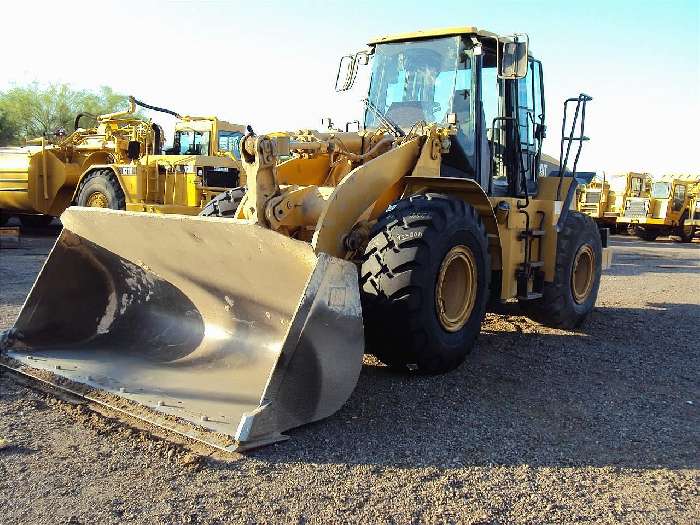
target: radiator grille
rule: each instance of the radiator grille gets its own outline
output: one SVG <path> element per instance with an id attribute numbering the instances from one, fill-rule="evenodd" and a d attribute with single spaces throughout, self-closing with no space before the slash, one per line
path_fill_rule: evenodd
<path id="1" fill-rule="evenodd" d="M 627 202 L 623 216 L 629 218 L 639 218 L 646 217 L 647 213 L 646 208 L 646 200 L 632 200 Z"/>

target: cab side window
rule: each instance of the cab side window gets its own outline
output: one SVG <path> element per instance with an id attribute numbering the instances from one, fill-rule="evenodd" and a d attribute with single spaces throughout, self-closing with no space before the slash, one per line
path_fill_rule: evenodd
<path id="1" fill-rule="evenodd" d="M 674 189 L 672 205 L 672 211 L 678 212 L 682 210 L 685 199 L 686 191 L 686 185 L 675 185 Z"/>

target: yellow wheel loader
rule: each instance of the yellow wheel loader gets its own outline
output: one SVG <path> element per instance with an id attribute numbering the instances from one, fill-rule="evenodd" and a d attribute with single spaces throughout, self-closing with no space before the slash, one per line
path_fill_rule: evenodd
<path id="1" fill-rule="evenodd" d="M 526 35 L 500 36 L 471 26 L 387 37 L 371 42 L 366 50 L 342 58 L 336 89 L 350 89 L 359 67 L 372 63 L 363 130 L 356 132 L 246 134 L 240 150 L 248 188 L 229 217 L 158 216 L 91 208 L 69 208 L 62 216 L 64 228 L 12 329 L 4 335 L 4 365 L 171 430 L 228 450 L 256 446 L 284 439 L 283 431 L 330 416 L 344 404 L 356 385 L 364 352 L 372 352 L 389 366 L 414 373 L 439 374 L 462 364 L 479 334 L 488 301 L 519 301 L 528 314 L 546 324 L 569 329 L 580 325 L 593 308 L 609 254 L 593 221 L 573 209 L 576 166 L 583 142 L 586 94 L 566 101 L 564 112 L 574 118 L 564 122 L 559 169 L 539 177 L 540 149 L 545 130 L 542 64 L 530 55 Z M 566 170 L 570 154 L 574 157 L 573 169 Z"/>
<path id="2" fill-rule="evenodd" d="M 226 189 L 240 186 L 246 182 L 240 179 L 239 144 L 247 128 L 210 117 L 191 117 L 145 104 L 131 97 L 128 111 L 97 116 L 81 113 L 75 119 L 75 132 L 70 135 L 36 139 L 28 147 L 0 148 L 0 214 L 5 220 L 12 215 L 19 215 L 22 224 L 32 226 L 47 224 L 70 205 L 165 213 L 196 214 L 214 197 Z M 134 116 L 137 106 L 170 114 L 178 118 L 172 149 L 163 152 L 164 135 L 161 126 Z M 94 125 L 84 128 L 79 125 L 87 118 L 94 120 Z"/>

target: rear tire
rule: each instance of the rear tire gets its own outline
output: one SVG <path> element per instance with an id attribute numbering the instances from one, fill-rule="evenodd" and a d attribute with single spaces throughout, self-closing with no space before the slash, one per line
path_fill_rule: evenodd
<path id="1" fill-rule="evenodd" d="M 558 235 L 554 282 L 545 282 L 542 298 L 520 302 L 521 307 L 530 318 L 544 325 L 557 328 L 570 329 L 580 326 L 593 309 L 599 289 L 602 265 L 602 248 L 600 236 L 595 222 L 587 216 L 572 210 L 567 217 L 563 231 Z"/>
<path id="2" fill-rule="evenodd" d="M 98 169 L 86 175 L 81 183 L 76 202 L 78 206 L 106 208 L 116 210 L 126 210 L 126 202 L 125 195 L 114 173 L 109 169 Z"/>
<path id="3" fill-rule="evenodd" d="M 362 265 L 360 281 L 367 350 L 389 366 L 429 374 L 445 373 L 459 366 L 469 353 L 480 331 L 488 298 L 491 273 L 486 230 L 480 216 L 473 207 L 460 200 L 437 194 L 415 195 L 395 203 L 381 216 L 372 230 Z"/>
<path id="4" fill-rule="evenodd" d="M 198 215 L 208 217 L 221 217 L 234 218 L 237 209 L 246 192 L 246 187 L 238 187 L 226 191 L 217 195 L 210 201 L 206 205 Z"/>
<path id="5" fill-rule="evenodd" d="M 677 237 L 680 242 L 684 243 L 688 243 L 692 242 L 695 234 L 695 226 L 690 226 L 686 227 L 685 222 L 688 216 L 684 216 L 681 220 L 678 229 Z"/>
<path id="6" fill-rule="evenodd" d="M 46 227 L 53 221 L 54 217 L 49 215 L 19 215 L 19 219 L 22 226 L 32 228 L 42 228 Z"/>

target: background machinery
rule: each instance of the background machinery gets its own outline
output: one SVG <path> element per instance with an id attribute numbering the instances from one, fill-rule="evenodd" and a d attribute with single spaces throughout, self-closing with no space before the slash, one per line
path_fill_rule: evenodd
<path id="1" fill-rule="evenodd" d="M 359 132 L 247 134 L 240 149 L 248 187 L 232 218 L 142 214 L 90 208 L 71 208 L 63 214 L 64 227 L 12 330 L 4 335 L 4 365 L 129 413 L 226 449 L 257 446 L 284 438 L 283 431 L 331 415 L 343 405 L 355 387 L 365 350 L 395 369 L 428 374 L 445 373 L 462 363 L 477 339 L 488 301 L 518 301 L 529 316 L 554 327 L 575 328 L 592 311 L 609 252 L 593 220 L 574 209 L 576 163 L 583 140 L 586 94 L 566 100 L 564 128 L 559 169 L 540 177 L 540 150 L 545 128 L 542 64 L 529 53 L 526 35 L 501 36 L 469 26 L 379 38 L 364 51 L 342 58 L 336 89 L 351 89 L 358 68 L 371 62 L 372 71 L 363 129 Z"/>
<path id="2" fill-rule="evenodd" d="M 693 230 L 693 234 L 696 235 L 700 232 L 700 182 L 691 187 L 691 197 L 688 209 L 689 213 L 688 218 L 684 221 L 684 226 Z"/>
<path id="3" fill-rule="evenodd" d="M 652 183 L 652 177 L 648 174 L 643 174 L 630 172 L 623 175 L 605 176 L 596 176 L 587 184 L 579 186 L 577 209 L 589 216 L 601 227 L 609 228 L 612 232 L 617 232 L 617 219 L 624 208 L 626 202 L 638 202 L 634 199 L 643 199 L 649 195 Z M 630 196 L 630 201 L 625 200 Z M 636 204 L 631 207 L 636 208 Z"/>
<path id="4" fill-rule="evenodd" d="M 37 139 L 27 147 L 0 148 L 0 212 L 4 222 L 10 215 L 17 214 L 25 225 L 46 225 L 71 204 L 124 210 L 195 214 L 213 197 L 225 189 L 241 185 L 238 143 L 245 133 L 245 127 L 228 123 L 213 117 L 189 117 L 141 103 L 131 97 L 129 110 L 95 117 L 81 112 L 76 118 L 76 131 L 67 136 Z M 172 150 L 163 151 L 164 137 L 160 126 L 135 115 L 136 105 L 170 114 L 178 118 Z M 81 129 L 80 123 L 89 119 L 95 124 Z"/>
<path id="5" fill-rule="evenodd" d="M 694 235 L 694 227 L 691 221 L 695 211 L 692 207 L 693 199 L 700 181 L 696 175 L 666 175 L 660 179 L 652 182 L 649 192 L 637 197 L 626 196 L 623 213 L 618 219 L 618 223 L 627 225 L 631 232 L 645 240 L 654 241 L 658 236 L 672 235 L 682 242 L 691 242 Z"/>

